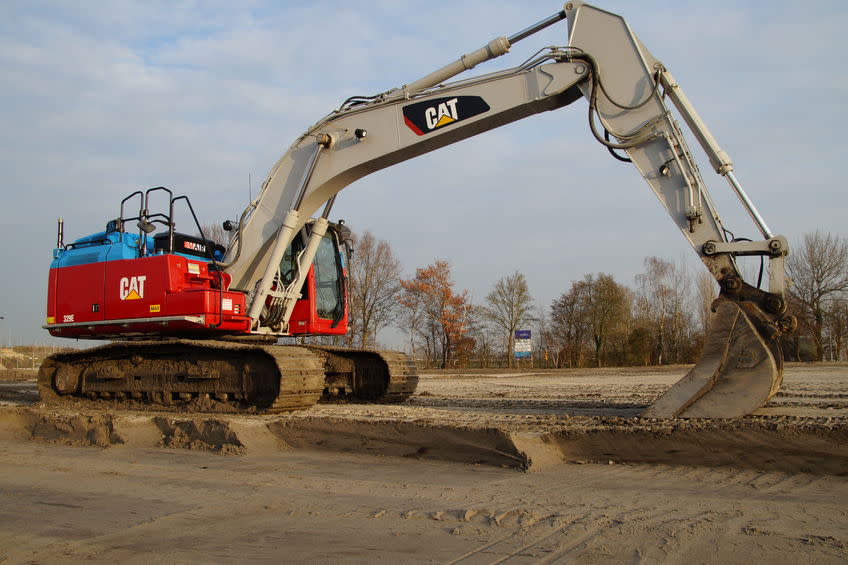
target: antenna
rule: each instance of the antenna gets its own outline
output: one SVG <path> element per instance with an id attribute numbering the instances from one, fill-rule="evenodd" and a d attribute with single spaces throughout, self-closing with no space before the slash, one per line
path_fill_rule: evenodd
<path id="1" fill-rule="evenodd" d="M 252 202 L 252 177 L 250 172 L 249 175 L 249 203 Z"/>

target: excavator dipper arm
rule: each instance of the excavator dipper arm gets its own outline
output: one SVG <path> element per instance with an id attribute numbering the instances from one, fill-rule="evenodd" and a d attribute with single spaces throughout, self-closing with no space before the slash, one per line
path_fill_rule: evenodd
<path id="1" fill-rule="evenodd" d="M 711 333 L 702 357 L 694 369 L 647 410 L 646 417 L 735 417 L 753 412 L 777 391 L 782 378 L 782 356 L 775 338 L 792 325 L 783 296 L 783 259 L 789 248 L 785 237 L 772 234 L 733 175 L 733 164 L 709 132 L 673 77 L 632 32 L 622 17 L 574 0 L 561 12 L 510 37 L 501 37 L 411 84 L 374 96 L 353 98 L 305 132 L 276 163 L 257 198 L 243 215 L 239 230 L 225 260 L 226 270 L 232 277 L 232 287 L 251 293 L 249 311 L 256 333 L 284 333 L 293 304 L 301 293 L 301 278 L 285 288 L 276 288 L 278 265 L 287 245 L 307 221 L 312 221 L 313 244 L 321 237 L 336 194 L 351 182 L 376 171 L 534 114 L 557 109 L 585 97 L 589 102 L 589 126 L 597 140 L 635 166 L 721 287 L 719 299 L 715 302 Z M 729 241 L 681 129 L 663 99 L 670 99 L 708 156 L 714 171 L 726 178 L 763 236 L 763 241 Z M 512 44 L 562 19 L 568 19 L 569 46 L 545 49 L 519 67 L 450 84 L 444 81 L 487 60 L 505 54 Z M 757 289 L 744 281 L 736 265 L 736 255 L 760 255 L 770 259 L 769 291 Z M 284 316 L 269 323 L 262 315 L 268 300 L 283 306 Z M 314 246 L 308 244 L 299 261 L 305 266 L 311 262 Z M 320 218 L 309 219 L 323 206 Z"/>

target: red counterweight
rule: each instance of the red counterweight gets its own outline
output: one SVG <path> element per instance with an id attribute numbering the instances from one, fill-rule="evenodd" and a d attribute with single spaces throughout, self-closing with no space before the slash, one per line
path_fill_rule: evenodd
<path id="1" fill-rule="evenodd" d="M 163 254 L 136 259 L 106 261 L 51 269 L 48 297 L 48 329 L 53 336 L 101 338 L 136 335 L 176 335 L 211 331 L 245 333 L 250 331 L 250 321 L 246 315 L 245 296 L 242 292 L 227 290 L 229 275 L 208 269 L 210 264 L 174 254 Z"/>

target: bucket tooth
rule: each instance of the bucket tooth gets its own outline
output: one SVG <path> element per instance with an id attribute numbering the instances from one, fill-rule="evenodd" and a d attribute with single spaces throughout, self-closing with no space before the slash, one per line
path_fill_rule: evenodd
<path id="1" fill-rule="evenodd" d="M 759 408 L 777 392 L 782 381 L 782 356 L 775 340 L 764 338 L 757 326 L 748 314 L 733 301 L 720 298 L 714 306 L 710 331 L 701 357 L 691 371 L 675 384 L 642 413 L 642 417 L 657 418 L 731 418 L 744 416 Z"/>

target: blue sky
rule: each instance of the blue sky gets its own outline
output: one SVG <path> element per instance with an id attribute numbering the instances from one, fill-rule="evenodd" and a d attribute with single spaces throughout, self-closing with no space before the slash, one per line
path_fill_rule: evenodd
<path id="1" fill-rule="evenodd" d="M 248 199 L 248 175 L 252 175 L 254 193 L 274 162 L 300 133 L 349 96 L 375 93 L 410 82 L 501 35 L 510 35 L 562 9 L 561 3 L 538 0 L 523 2 L 274 2 L 0 2 L 0 187 L 0 252 L 4 275 L 0 279 L 0 341 L 29 342 L 49 340 L 41 328 L 56 217 L 65 218 L 66 241 L 98 230 L 117 213 L 121 198 L 139 188 L 164 185 L 189 196 L 204 222 L 235 218 Z M 634 169 L 613 160 L 589 134 L 583 100 L 567 108 L 537 116 L 361 179 L 340 193 L 333 216 L 390 241 L 408 273 L 439 258 L 451 261 L 456 282 L 480 301 L 499 276 L 523 271 L 539 304 L 544 307 L 586 273 L 607 272 L 629 285 L 649 254 L 677 260 L 694 256 Z M 802 6 L 787 2 L 730 2 L 612 1 L 597 4 L 625 16 L 642 41 L 672 71 L 736 165 L 737 175 L 773 230 L 794 240 L 817 229 L 845 236 L 848 207 L 843 169 L 848 91 L 845 62 L 848 4 L 837 0 Z M 566 43 L 564 23 L 515 45 L 510 55 L 471 71 L 468 76 L 518 64 L 542 46 Z M 739 237 L 755 233 L 721 179 L 701 166 L 722 218 Z"/>

